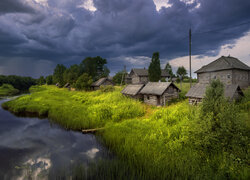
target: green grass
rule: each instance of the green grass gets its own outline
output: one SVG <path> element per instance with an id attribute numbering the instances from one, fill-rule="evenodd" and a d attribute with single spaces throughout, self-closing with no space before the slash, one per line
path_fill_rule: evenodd
<path id="1" fill-rule="evenodd" d="M 19 93 L 19 90 L 14 88 L 12 85 L 8 84 L 2 84 L 4 85 L 0 86 L 0 97 L 3 96 L 10 96 L 15 95 Z"/>
<path id="2" fill-rule="evenodd" d="M 183 100 L 166 107 L 153 107 L 145 105 L 142 103 L 122 96 L 120 92 L 122 88 L 116 87 L 114 91 L 105 93 L 100 91 L 90 92 L 73 92 L 66 89 L 60 89 L 53 86 L 34 86 L 31 90 L 32 94 L 20 97 L 18 99 L 4 103 L 4 107 L 16 113 L 25 111 L 32 112 L 36 112 L 40 115 L 46 115 L 54 122 L 58 123 L 67 128 L 76 129 L 106 127 L 99 134 L 104 143 L 119 157 L 120 162 L 109 162 L 98 165 L 93 172 L 97 172 L 96 177 L 103 177 L 103 179 L 249 179 L 250 175 L 249 139 L 250 125 L 249 111 L 250 93 L 250 88 L 244 91 L 246 96 L 240 104 L 236 104 L 234 108 L 238 113 L 234 129 L 237 133 L 228 144 L 216 136 L 212 136 L 208 130 L 206 132 L 209 120 L 200 118 L 200 106 L 190 106 L 187 100 Z M 189 83 L 183 83 L 182 94 L 189 90 Z M 217 142 L 214 144 L 209 142 Z M 211 151 L 208 147 L 212 147 Z"/>

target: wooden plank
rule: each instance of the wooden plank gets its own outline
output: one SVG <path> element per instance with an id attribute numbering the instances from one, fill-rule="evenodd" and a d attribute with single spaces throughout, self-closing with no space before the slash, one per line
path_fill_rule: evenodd
<path id="1" fill-rule="evenodd" d="M 100 130 L 103 130 L 105 128 L 97 128 L 93 129 L 86 129 L 82 130 L 82 133 L 85 134 L 90 133 L 94 133 Z"/>

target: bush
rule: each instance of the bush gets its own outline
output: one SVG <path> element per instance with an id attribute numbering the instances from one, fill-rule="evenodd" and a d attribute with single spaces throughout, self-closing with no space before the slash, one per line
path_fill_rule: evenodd
<path id="1" fill-rule="evenodd" d="M 100 86 L 101 93 L 102 92 L 113 92 L 115 90 L 114 86 L 111 85 L 103 86 L 104 85 Z"/>
<path id="2" fill-rule="evenodd" d="M 75 84 L 75 88 L 78 90 L 89 90 L 91 86 L 92 82 L 93 84 L 92 78 L 87 74 L 85 73 L 81 75 L 77 80 Z"/>

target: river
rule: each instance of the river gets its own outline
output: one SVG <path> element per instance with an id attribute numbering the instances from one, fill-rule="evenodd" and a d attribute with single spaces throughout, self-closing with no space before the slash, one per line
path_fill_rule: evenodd
<path id="1" fill-rule="evenodd" d="M 20 179 L 56 179 L 60 173 L 66 174 L 69 178 L 74 168 L 81 164 L 87 167 L 89 163 L 94 163 L 100 160 L 104 160 L 110 158 L 107 150 L 99 143 L 94 135 L 90 134 L 83 134 L 79 132 L 68 131 L 54 124 L 51 124 L 49 120 L 45 119 L 22 117 L 18 117 L 7 111 L 1 108 L 0 109 L 0 179 L 6 180 L 13 179 L 13 180 Z M 1 104 L 9 99 L 0 99 L 0 104 Z"/>

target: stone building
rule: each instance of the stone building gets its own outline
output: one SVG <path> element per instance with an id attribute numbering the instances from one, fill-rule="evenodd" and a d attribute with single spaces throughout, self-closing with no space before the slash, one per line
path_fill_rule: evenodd
<path id="1" fill-rule="evenodd" d="M 148 71 L 147 69 L 132 69 L 128 76 L 126 76 L 126 78 L 125 82 L 134 84 L 147 84 L 145 83 L 149 82 Z M 170 76 L 165 70 L 161 70 L 161 78 L 163 78 L 167 80 L 167 79 L 171 77 Z"/>
<path id="2" fill-rule="evenodd" d="M 140 92 L 141 95 L 143 95 L 144 102 L 151 105 L 157 105 L 155 106 L 161 105 L 159 106 L 164 106 L 168 103 L 167 102 L 175 98 L 178 98 L 179 96 L 180 89 L 172 83 L 170 82 L 148 82 L 145 86 Z"/>
<path id="3" fill-rule="evenodd" d="M 250 67 L 243 63 L 239 60 L 236 58 L 228 56 L 228 57 L 223 56 L 196 71 L 197 75 L 198 83 L 203 83 L 208 84 L 214 79 L 218 79 L 225 85 L 237 84 L 242 88 L 247 88 L 250 84 Z"/>
<path id="4" fill-rule="evenodd" d="M 141 94 L 140 93 L 141 89 L 146 85 L 143 84 L 130 84 L 128 85 L 120 92 L 124 95 L 132 98 L 139 99 L 143 99 L 143 95 Z"/>
<path id="5" fill-rule="evenodd" d="M 247 88 L 250 84 L 250 67 L 240 61 L 236 58 L 228 56 L 228 57 L 223 56 L 196 71 L 198 83 L 190 89 L 188 93 L 186 95 L 189 99 L 189 103 L 192 104 L 196 104 L 200 102 L 201 102 L 204 97 L 207 86 L 208 86 L 212 80 L 219 79 L 224 85 L 224 95 L 231 100 L 236 99 L 236 100 L 243 96 L 243 92 L 242 92 L 241 88 Z"/>
<path id="6" fill-rule="evenodd" d="M 92 90 L 96 90 L 100 89 L 100 86 L 104 86 L 111 85 L 113 86 L 114 84 L 111 79 L 107 78 L 102 78 L 96 81 L 97 82 L 92 83 L 91 88 Z"/>

